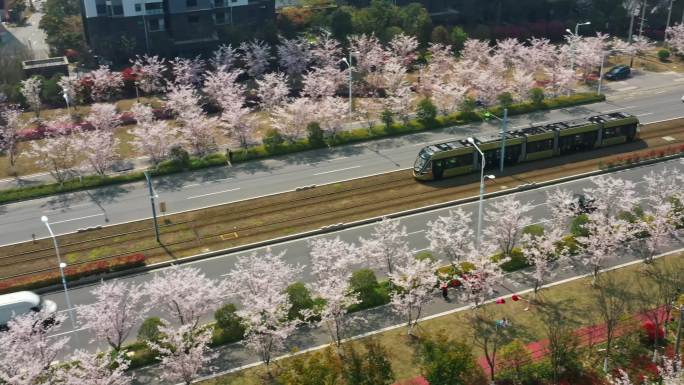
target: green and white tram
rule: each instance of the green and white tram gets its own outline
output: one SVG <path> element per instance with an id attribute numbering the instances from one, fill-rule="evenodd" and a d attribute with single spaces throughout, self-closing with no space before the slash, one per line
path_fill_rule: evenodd
<path id="1" fill-rule="evenodd" d="M 504 164 L 509 165 L 590 150 L 595 148 L 625 143 L 635 139 L 639 122 L 635 116 L 622 112 L 616 112 L 579 119 L 529 127 L 507 133 Z M 435 180 L 469 173 L 480 168 L 480 155 L 467 140 L 454 140 L 427 146 L 421 149 L 414 165 L 413 173 L 415 178 L 421 180 Z M 501 135 L 496 135 L 474 137 L 476 143 L 484 153 L 485 167 L 489 169 L 496 168 L 500 164 L 501 148 Z"/>

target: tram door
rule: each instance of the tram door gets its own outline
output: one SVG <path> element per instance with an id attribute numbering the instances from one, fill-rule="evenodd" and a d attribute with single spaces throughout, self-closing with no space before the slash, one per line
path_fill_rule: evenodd
<path id="1" fill-rule="evenodd" d="M 522 150 L 522 146 L 523 145 L 519 144 L 518 145 L 508 146 L 506 146 L 505 153 L 505 159 L 504 161 L 506 165 L 512 165 L 516 164 L 519 160 Z"/>
<path id="2" fill-rule="evenodd" d="M 484 151 L 485 162 L 485 169 L 493 169 L 499 167 L 500 157 L 500 149 L 496 148 L 498 149 L 493 149 Z"/>
<path id="3" fill-rule="evenodd" d="M 433 163 L 433 175 L 435 180 L 437 180 L 442 179 L 444 171 L 444 160 L 434 160 Z"/>

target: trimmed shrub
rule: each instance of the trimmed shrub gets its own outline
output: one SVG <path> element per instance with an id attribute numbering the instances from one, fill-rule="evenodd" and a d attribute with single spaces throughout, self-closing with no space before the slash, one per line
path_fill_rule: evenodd
<path id="1" fill-rule="evenodd" d="M 277 148 L 284 143 L 284 139 L 278 130 L 270 129 L 266 131 L 262 141 L 268 153 L 274 153 Z"/>
<path id="2" fill-rule="evenodd" d="M 521 250 L 518 248 L 514 248 L 511 252 L 509 260 L 505 262 L 500 265 L 502 269 L 507 272 L 515 271 L 530 266 Z M 502 260 L 504 254 L 500 253 L 497 253 L 490 258 L 495 262 Z"/>
<path id="3" fill-rule="evenodd" d="M 437 115 L 437 109 L 436 107 L 429 98 L 423 98 L 418 104 L 416 113 L 417 119 L 425 128 L 427 128 L 435 124 L 435 119 Z"/>
<path id="4" fill-rule="evenodd" d="M 544 93 L 543 89 L 537 87 L 530 89 L 530 98 L 533 104 L 537 106 L 541 106 L 543 104 L 544 100 Z"/>
<path id="5" fill-rule="evenodd" d="M 149 317 L 144 320 L 140 327 L 138 331 L 137 337 L 140 341 L 145 342 L 143 341 L 157 342 L 162 337 L 159 327 L 163 325 L 162 320 L 158 317 Z"/>
<path id="6" fill-rule="evenodd" d="M 571 226 L 571 234 L 575 237 L 585 237 L 589 235 L 588 231 L 586 230 L 584 226 L 590 220 L 586 214 L 581 214 L 573 219 Z"/>
<path id="7" fill-rule="evenodd" d="M 514 100 L 513 101 L 513 97 L 510 92 L 503 92 L 497 96 L 497 99 L 502 107 L 506 107 L 506 108 L 512 105 Z"/>
<path id="8" fill-rule="evenodd" d="M 122 270 L 145 265 L 145 258 L 144 254 L 131 254 L 133 255 L 119 256 L 106 259 L 72 265 L 64 269 L 64 274 L 67 281 L 71 281 L 88 276 Z M 40 273 L 5 279 L 0 282 L 0 294 L 22 290 L 30 290 L 51 285 L 58 284 L 61 282 L 61 275 L 59 271 L 49 271 Z"/>
<path id="9" fill-rule="evenodd" d="M 381 120 L 385 126 L 385 130 L 389 132 L 391 129 L 394 122 L 394 117 L 393 113 L 390 109 L 386 108 L 382 110 L 381 116 Z"/>
<path id="10" fill-rule="evenodd" d="M 287 286 L 286 292 L 292 305 L 288 313 L 288 318 L 292 320 L 298 318 L 302 319 L 301 311 L 307 309 L 311 310 L 314 306 L 314 302 L 308 289 L 302 282 L 297 282 Z"/>
<path id="11" fill-rule="evenodd" d="M 171 160 L 176 162 L 183 166 L 189 166 L 191 162 L 190 161 L 190 155 L 183 147 L 179 145 L 175 145 L 170 149 L 169 154 Z"/>
<path id="12" fill-rule="evenodd" d="M 227 304 L 218 309 L 214 314 L 216 325 L 213 329 L 212 340 L 211 344 L 215 346 L 221 345 L 238 341 L 244 338 L 245 329 L 240 318 L 236 313 L 236 308 L 234 304 Z"/>
<path id="13" fill-rule="evenodd" d="M 324 137 L 324 133 L 320 126 L 319 122 L 312 122 L 307 125 L 307 134 L 308 142 L 313 148 L 317 148 L 326 146 Z"/>
<path id="14" fill-rule="evenodd" d="M 158 358 L 159 354 L 151 349 L 149 347 L 145 342 L 139 341 L 125 347 L 127 352 L 132 352 L 133 354 L 127 358 L 131 359 L 130 360 L 129 369 L 130 370 L 150 365 L 159 362 Z"/>
<path id="15" fill-rule="evenodd" d="M 528 234 L 530 234 L 536 236 L 540 236 L 544 235 L 544 227 L 538 224 L 534 224 L 532 225 L 528 225 L 528 226 L 524 228 L 523 233 Z"/>
<path id="16" fill-rule="evenodd" d="M 657 53 L 659 60 L 664 62 L 670 59 L 671 53 L 669 50 L 665 49 L 660 49 Z"/>
<path id="17" fill-rule="evenodd" d="M 422 260 L 437 261 L 437 259 L 432 252 L 425 250 L 424 250 L 415 255 L 415 259 L 422 261 Z"/>
<path id="18" fill-rule="evenodd" d="M 375 273 L 370 269 L 362 269 L 354 272 L 350 280 L 350 285 L 353 291 L 359 294 L 359 298 L 361 302 L 350 307 L 348 311 L 352 312 L 378 306 L 389 302 L 389 290 L 387 282 L 382 286 L 378 282 Z"/>

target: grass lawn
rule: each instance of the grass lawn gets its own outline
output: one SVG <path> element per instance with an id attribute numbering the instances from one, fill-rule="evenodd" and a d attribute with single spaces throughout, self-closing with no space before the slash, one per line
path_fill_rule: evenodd
<path id="1" fill-rule="evenodd" d="M 569 313 L 578 327 L 601 324 L 600 315 L 593 305 L 591 294 L 593 290 L 590 278 L 585 278 L 540 290 L 540 301 L 551 302 L 562 302 L 570 304 Z M 507 317 L 512 323 L 522 342 L 527 343 L 545 339 L 544 327 L 537 307 L 524 301 L 508 301 L 503 305 L 491 304 L 483 306 L 495 314 L 496 319 Z M 407 337 L 406 328 L 402 327 L 378 334 L 377 338 L 386 349 L 397 381 L 421 375 L 414 361 L 414 356 L 417 340 Z M 422 322 L 418 326 L 418 336 L 428 336 L 441 331 L 450 337 L 472 342 L 472 330 L 466 322 L 475 309 L 450 314 Z M 264 365 L 202 382 L 201 385 L 257 385 L 265 383 L 265 370 Z M 634 280 L 643 279 L 640 274 L 645 265 L 637 264 L 602 274 L 610 274 L 627 288 L 636 290 Z M 669 269 L 684 269 L 684 253 L 679 253 L 662 258 L 654 263 L 661 264 L 666 263 Z M 287 359 L 273 364 L 275 372 Z M 475 357 L 483 356 L 483 352 L 474 348 Z M 526 294 L 524 298 L 530 299 L 533 294 Z M 529 305 L 529 311 L 524 310 Z"/>

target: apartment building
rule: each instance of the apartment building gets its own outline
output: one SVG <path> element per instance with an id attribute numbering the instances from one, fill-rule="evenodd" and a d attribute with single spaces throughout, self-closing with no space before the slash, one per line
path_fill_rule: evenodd
<path id="1" fill-rule="evenodd" d="M 94 52 L 110 57 L 120 54 L 146 53 L 165 55 L 192 54 L 213 48 L 222 42 L 227 30 L 243 27 L 249 25 L 255 25 L 275 19 L 275 0 L 81 0 L 83 23 L 87 42 Z"/>

